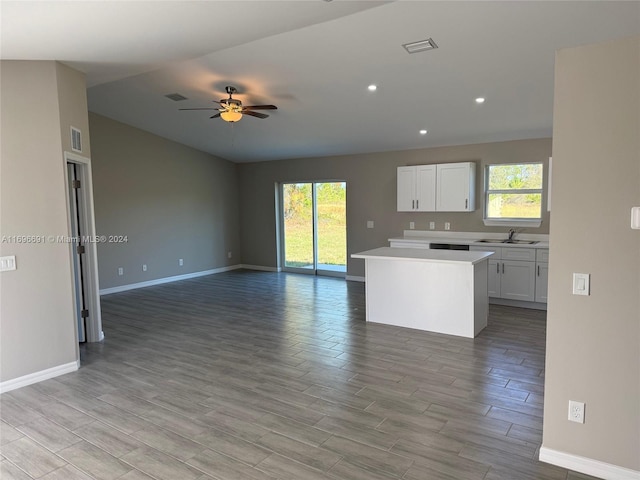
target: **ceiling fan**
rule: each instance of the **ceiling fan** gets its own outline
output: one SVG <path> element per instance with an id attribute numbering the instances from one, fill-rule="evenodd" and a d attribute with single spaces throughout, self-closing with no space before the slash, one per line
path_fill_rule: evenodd
<path id="1" fill-rule="evenodd" d="M 239 121 L 243 115 L 247 115 L 263 119 L 268 117 L 269 115 L 254 111 L 257 110 L 275 110 L 278 108 L 274 105 L 261 105 L 243 106 L 240 100 L 232 98 L 233 94 L 237 93 L 237 89 L 232 86 L 226 86 L 225 89 L 229 96 L 228 98 L 217 101 L 213 101 L 221 106 L 217 108 L 213 107 L 203 108 L 183 108 L 178 110 L 219 110 L 219 112 L 209 118 L 221 118 L 225 121 L 232 123 Z"/>

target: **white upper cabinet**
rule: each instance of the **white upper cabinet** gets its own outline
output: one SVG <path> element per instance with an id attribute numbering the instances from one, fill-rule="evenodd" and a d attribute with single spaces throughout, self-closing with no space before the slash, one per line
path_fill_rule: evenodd
<path id="1" fill-rule="evenodd" d="M 435 211 L 436 189 L 436 165 L 420 165 L 412 166 L 398 167 L 397 174 L 397 211 L 409 211 L 424 212 Z"/>
<path id="2" fill-rule="evenodd" d="M 463 163 L 437 164 L 437 196 L 436 211 L 463 212 L 475 211 L 475 163 L 471 162 Z"/>
<path id="3" fill-rule="evenodd" d="M 397 167 L 397 210 L 401 212 L 405 211 L 422 212 L 447 211 L 473 211 L 475 207 L 475 163 L 467 162 L 463 163 L 439 164 L 408 166 Z"/>

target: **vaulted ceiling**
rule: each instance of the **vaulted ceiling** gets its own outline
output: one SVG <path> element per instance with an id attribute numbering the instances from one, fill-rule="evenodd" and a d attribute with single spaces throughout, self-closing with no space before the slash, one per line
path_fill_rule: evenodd
<path id="1" fill-rule="evenodd" d="M 396 1 L 392 2 L 299 0 L 295 1 L 121 1 L 39 2 L 1 1 L 1 59 L 58 60 L 87 74 L 89 110 L 235 162 L 374 152 L 552 136 L 554 59 L 557 49 L 611 40 L 640 33 L 640 1 Z M 233 124 L 209 117 L 217 111 L 179 111 L 179 108 L 218 107 L 212 102 L 226 97 L 225 85 L 234 85 L 243 104 L 277 104 L 267 120 L 247 116 Z M 409 55 L 401 45 L 431 37 L 439 48 Z M 177 103 L 164 95 L 178 93 L 188 98 Z M 477 96 L 487 99 L 482 105 L 475 102 Z M 374 93 L 367 89 L 369 84 L 378 85 Z"/>

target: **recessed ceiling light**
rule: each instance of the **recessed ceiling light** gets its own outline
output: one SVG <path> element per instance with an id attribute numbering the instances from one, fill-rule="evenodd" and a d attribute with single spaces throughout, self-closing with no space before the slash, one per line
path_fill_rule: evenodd
<path id="1" fill-rule="evenodd" d="M 369 91 L 373 91 L 372 92 L 377 90 L 377 86 L 374 84 L 372 84 L 367 87 Z"/>
<path id="2" fill-rule="evenodd" d="M 426 135 L 428 131 L 425 129 L 423 129 L 418 132 L 422 135 Z"/>
<path id="3" fill-rule="evenodd" d="M 479 97 L 475 99 L 475 102 L 479 104 L 481 104 L 485 102 L 485 98 L 483 97 Z"/>

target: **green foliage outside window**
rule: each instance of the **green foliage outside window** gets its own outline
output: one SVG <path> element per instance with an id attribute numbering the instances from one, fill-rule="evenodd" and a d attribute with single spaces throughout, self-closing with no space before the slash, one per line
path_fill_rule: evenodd
<path id="1" fill-rule="evenodd" d="M 486 213 L 486 219 L 541 219 L 542 205 L 543 163 L 532 163 L 530 164 L 509 164 L 491 165 L 487 166 Z"/>

